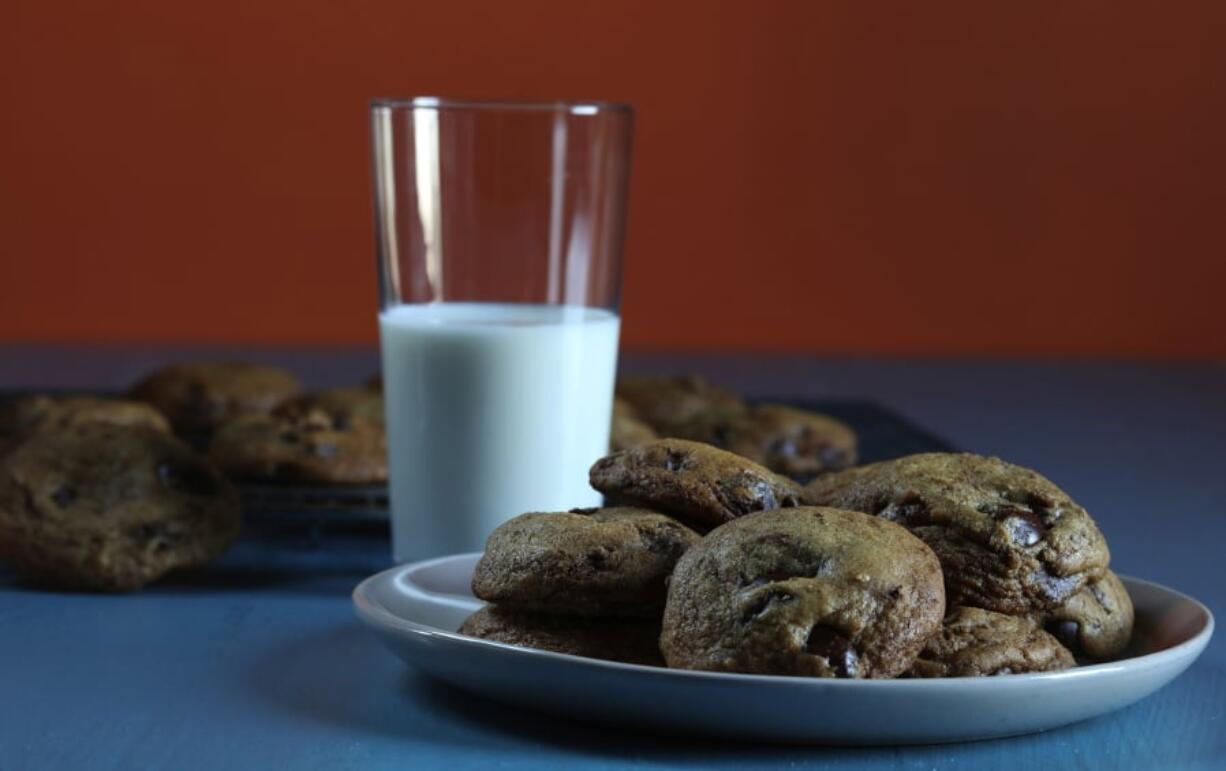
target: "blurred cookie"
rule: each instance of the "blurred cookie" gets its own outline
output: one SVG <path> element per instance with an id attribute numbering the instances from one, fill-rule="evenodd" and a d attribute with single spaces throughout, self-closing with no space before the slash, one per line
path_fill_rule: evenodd
<path id="1" fill-rule="evenodd" d="M 702 443 L 677 439 L 660 439 L 600 459 L 591 467 L 590 484 L 614 502 L 642 507 L 672 515 L 699 528 L 710 528 L 753 512 L 799 505 L 801 488 L 793 482 L 747 459 Z"/>
<path id="2" fill-rule="evenodd" d="M 712 531 L 680 559 L 671 578 L 661 634 L 661 650 L 670 668 L 841 678 L 890 678 L 908 670 L 926 640 L 940 628 L 945 606 L 940 565 L 931 550 L 901 526 L 861 513 L 811 506 L 758 513 L 737 519 Z"/>
<path id="3" fill-rule="evenodd" d="M 387 461 L 384 430 L 381 425 L 374 426 L 362 421 L 335 418 L 320 408 L 289 415 L 243 415 L 223 424 L 216 431 L 209 446 L 209 459 L 229 476 L 237 479 L 303 483 L 362 484 L 387 481 Z"/>
<path id="4" fill-rule="evenodd" d="M 637 415 L 631 406 L 623 399 L 615 398 L 613 404 L 612 421 L 610 439 L 610 450 L 616 451 L 628 449 L 658 438 L 657 434 L 649 425 L 638 419 Z"/>
<path id="5" fill-rule="evenodd" d="M 754 405 L 743 412 L 714 417 L 704 417 L 688 425 L 679 427 L 677 436 L 711 444 L 750 459 L 776 472 L 793 476 L 806 476 L 853 466 L 856 460 L 857 437 L 851 428 L 836 419 L 819 413 L 777 404 Z"/>
<path id="6" fill-rule="evenodd" d="M 61 429 L 80 424 L 97 422 L 116 425 L 143 426 L 161 431 L 169 431 L 169 425 L 165 417 L 149 404 L 138 401 L 102 398 L 90 396 L 66 396 L 32 395 L 9 400 L 0 406 L 0 444 L 14 442 L 39 431 Z"/>
<path id="7" fill-rule="evenodd" d="M 382 428 L 384 424 L 384 404 L 382 392 L 365 386 L 352 386 L 319 390 L 292 397 L 276 407 L 274 413 L 280 416 L 298 419 L 313 410 L 321 410 L 328 414 L 336 425 L 342 429 L 350 421 L 363 421 L 374 427 Z"/>
<path id="8" fill-rule="evenodd" d="M 1051 610 L 1065 603 L 1109 565 L 1108 545 L 1090 515 L 1047 479 L 1034 471 L 996 459 L 969 454 L 927 453 L 842 471 L 816 478 L 805 490 L 807 502 L 867 512 L 904 525 L 933 549 L 941 560 L 949 601 L 1015 615 Z"/>
<path id="9" fill-rule="evenodd" d="M 164 413 L 177 431 L 204 432 L 237 415 L 252 413 L 268 413 L 277 405 L 300 391 L 301 386 L 294 376 L 280 369 L 248 363 L 197 363 L 169 365 L 156 371 L 134 385 L 129 392 L 130 398 L 148 402 Z"/>
<path id="10" fill-rule="evenodd" d="M 940 632 L 928 640 L 910 671 L 911 676 L 925 678 L 982 676 L 1052 671 L 1070 668 L 1075 664 L 1072 654 L 1054 637 L 1041 629 L 1029 618 L 1001 614 L 986 610 L 961 606 L 953 609 L 944 621 Z"/>
<path id="11" fill-rule="evenodd" d="M 712 384 L 704 378 L 694 375 L 672 376 L 629 376 L 618 378 L 616 385 L 616 395 L 631 406 L 639 419 L 646 423 L 662 437 L 680 436 L 677 432 L 701 419 L 713 420 L 741 412 L 746 408 L 741 397 L 730 391 Z"/>
<path id="12" fill-rule="evenodd" d="M 507 608 L 565 615 L 658 617 L 664 605 L 666 580 L 680 555 L 700 539 L 697 533 L 669 517 L 642 509 L 623 507 L 520 515 L 499 526 L 489 537 L 484 554 L 475 567 L 472 586 L 475 596 Z"/>
<path id="13" fill-rule="evenodd" d="M 1116 657 L 1124 652 L 1131 638 L 1134 622 L 1134 608 L 1128 592 L 1116 574 L 1107 569 L 1100 577 L 1088 582 L 1082 590 L 1075 594 L 1063 605 L 1048 613 L 1045 618 L 1046 628 L 1071 650 L 1089 659 L 1104 660 Z"/>
<path id="14" fill-rule="evenodd" d="M 659 626 L 657 621 L 583 618 L 534 614 L 487 605 L 467 618 L 457 632 L 461 634 L 512 645 L 592 658 L 653 666 L 664 666 L 658 647 Z"/>
<path id="15" fill-rule="evenodd" d="M 241 521 L 238 495 L 224 478 L 180 441 L 167 433 L 145 427 L 86 423 L 36 434 L 0 460 L 0 557 L 31 582 L 63 588 L 117 591 L 137 589 L 173 569 L 204 565 L 218 556 L 237 535 Z"/>

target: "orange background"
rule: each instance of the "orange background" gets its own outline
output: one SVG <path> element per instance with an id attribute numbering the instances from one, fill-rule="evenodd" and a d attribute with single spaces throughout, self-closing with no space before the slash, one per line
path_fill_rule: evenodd
<path id="1" fill-rule="evenodd" d="M 522 0 L 484 3 L 335 0 L 55 2 L 8 0 L 0 11 L 0 256 L 0 339 L 12 341 L 230 341 L 350 343 L 376 340 L 366 101 L 376 95 L 615 99 L 638 107 L 624 303 L 624 340 L 629 348 L 776 349 L 857 352 L 1226 356 L 1226 42 L 1226 3 L 996 2 L 879 3 Z"/>

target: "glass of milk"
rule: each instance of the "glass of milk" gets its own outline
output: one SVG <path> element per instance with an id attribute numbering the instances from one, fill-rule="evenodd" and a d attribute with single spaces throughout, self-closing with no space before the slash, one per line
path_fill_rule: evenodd
<path id="1" fill-rule="evenodd" d="M 607 453 L 618 342 L 622 251 L 633 113 L 628 106 L 593 102 L 514 103 L 460 101 L 423 97 L 372 102 L 374 202 L 381 303 L 380 326 L 389 456 L 393 554 L 398 562 L 481 549 L 490 530 L 518 513 L 600 505 L 600 496 L 587 485 L 589 465 Z"/>

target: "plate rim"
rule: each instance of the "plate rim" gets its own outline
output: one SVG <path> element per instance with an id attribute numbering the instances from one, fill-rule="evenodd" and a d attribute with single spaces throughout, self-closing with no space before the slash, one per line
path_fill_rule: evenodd
<path id="1" fill-rule="evenodd" d="M 492 650 L 540 661 L 561 661 L 608 671 L 612 673 L 643 674 L 686 681 L 755 684 L 774 687 L 787 686 L 820 688 L 893 689 L 965 689 L 1021 687 L 1038 682 L 1067 682 L 1102 677 L 1124 669 L 1155 668 L 1188 655 L 1194 660 L 1207 645 L 1215 628 L 1215 616 L 1205 604 L 1187 594 L 1155 582 L 1117 573 L 1126 584 L 1139 584 L 1177 597 L 1192 604 L 1203 614 L 1205 622 L 1199 631 L 1176 645 L 1139 656 L 1048 672 L 1011 674 L 1006 677 L 963 676 L 939 678 L 844 679 L 678 669 L 620 662 L 537 649 L 472 637 L 407 619 L 395 614 L 372 598 L 371 587 L 395 580 L 403 575 L 461 559 L 478 557 L 482 552 L 465 552 L 397 565 L 374 574 L 361 581 L 350 595 L 357 616 L 367 625 L 397 630 L 428 639 L 438 639 L 473 650 Z M 459 596 L 416 589 L 420 593 L 453 600 Z"/>

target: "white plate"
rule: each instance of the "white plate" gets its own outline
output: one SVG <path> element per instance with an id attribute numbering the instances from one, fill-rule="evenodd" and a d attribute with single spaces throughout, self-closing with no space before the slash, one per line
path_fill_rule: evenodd
<path id="1" fill-rule="evenodd" d="M 976 678 L 881 680 L 842 680 L 683 671 L 624 664 L 517 647 L 458 635 L 453 631 L 480 603 L 468 589 L 478 554 L 464 554 L 401 566 L 370 577 L 356 588 L 352 597 L 358 614 L 398 656 L 432 676 L 491 699 L 568 717 L 753 740 L 853 744 L 931 743 L 992 738 L 1046 730 L 1118 710 L 1156 691 L 1184 671 L 1206 647 L 1215 625 L 1211 614 L 1200 602 L 1154 583 L 1123 578 L 1136 606 L 1137 622 L 1131 658 L 1059 672 Z"/>

